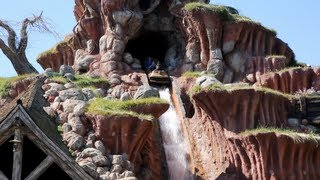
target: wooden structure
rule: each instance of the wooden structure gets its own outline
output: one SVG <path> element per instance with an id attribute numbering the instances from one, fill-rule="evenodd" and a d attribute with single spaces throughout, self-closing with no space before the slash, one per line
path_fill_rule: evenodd
<path id="1" fill-rule="evenodd" d="M 4 162 L 1 160 L 2 165 L 11 164 L 13 165 L 12 170 L 12 178 L 7 177 L 0 169 L 0 179 L 3 180 L 11 179 L 16 180 L 20 180 L 22 171 L 24 143 L 24 138 L 30 139 L 47 157 L 26 177 L 24 178 L 27 180 L 33 180 L 37 179 L 54 163 L 60 167 L 70 178 L 78 180 L 81 179 L 89 180 L 94 179 L 84 171 L 74 160 L 71 156 L 66 145 L 62 142 L 61 137 L 57 131 L 57 129 L 52 120 L 43 109 L 43 107 L 48 106 L 47 102 L 43 97 L 43 91 L 41 87 L 43 83 L 43 79 L 39 78 L 32 83 L 25 92 L 21 93 L 15 100 L 1 108 L 0 115 L 0 149 L 5 142 L 7 142 L 13 135 L 13 140 L 8 141 L 13 144 L 13 162 Z M 33 158 L 37 158 L 37 154 L 35 154 Z"/>
<path id="2" fill-rule="evenodd" d="M 320 97 L 318 96 L 313 96 L 315 97 L 310 96 L 304 97 L 305 96 L 300 96 L 294 103 L 294 112 L 293 112 L 296 117 L 302 120 L 303 119 L 307 119 L 309 123 L 317 125 L 320 124 Z"/>

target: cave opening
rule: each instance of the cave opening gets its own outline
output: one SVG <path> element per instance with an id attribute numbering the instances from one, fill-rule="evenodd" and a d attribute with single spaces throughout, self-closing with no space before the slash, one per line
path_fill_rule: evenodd
<path id="1" fill-rule="evenodd" d="M 139 3 L 139 5 L 142 11 L 144 11 L 148 9 L 148 7 L 149 9 L 153 0 L 140 0 Z"/>
<path id="2" fill-rule="evenodd" d="M 47 155 L 33 143 L 30 139 L 25 136 L 24 135 L 23 141 L 23 145 L 22 166 L 22 171 L 21 178 L 24 179 L 47 157 Z M 0 158 L 1 162 L 0 165 L 0 169 L 6 177 L 10 178 L 12 176 L 13 166 L 13 143 L 9 141 L 14 139 L 12 137 L 0 146 Z M 56 163 L 52 163 L 49 167 L 39 178 L 40 179 L 50 179 L 53 177 L 56 179 L 71 179 L 68 174 L 66 174 Z"/>
<path id="3" fill-rule="evenodd" d="M 143 69 L 146 70 L 145 61 L 148 58 L 153 58 L 151 59 L 157 62 L 160 62 L 162 68 L 165 69 L 166 67 L 165 62 L 165 58 L 166 52 L 168 48 L 168 41 L 166 36 L 164 33 L 151 31 L 142 31 L 138 37 L 128 41 L 125 51 L 126 52 L 130 53 L 133 57 L 139 59 L 141 63 Z"/>

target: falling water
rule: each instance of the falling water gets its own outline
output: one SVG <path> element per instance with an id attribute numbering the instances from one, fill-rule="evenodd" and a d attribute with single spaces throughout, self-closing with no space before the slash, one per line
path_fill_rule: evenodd
<path id="1" fill-rule="evenodd" d="M 180 127 L 180 122 L 178 118 L 177 113 L 171 99 L 170 90 L 167 88 L 160 90 L 160 98 L 167 100 L 170 104 L 169 109 L 159 118 L 160 122 L 160 127 L 162 135 L 163 145 L 165 151 L 166 157 L 169 173 L 169 180 L 183 180 L 190 179 L 190 175 L 188 169 L 186 146 L 182 134 Z"/>

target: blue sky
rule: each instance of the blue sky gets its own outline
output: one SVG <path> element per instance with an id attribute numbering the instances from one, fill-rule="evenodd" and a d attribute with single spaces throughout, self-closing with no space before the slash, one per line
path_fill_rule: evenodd
<path id="1" fill-rule="evenodd" d="M 319 33 L 320 23 L 320 14 L 317 13 L 320 6 L 320 0 L 310 0 L 306 1 L 298 0 L 293 1 L 287 0 L 272 0 L 264 1 L 260 0 L 256 1 L 250 0 L 215 0 L 210 3 L 227 5 L 237 8 L 241 14 L 247 16 L 256 21 L 260 22 L 267 27 L 277 30 L 279 38 L 288 43 L 290 47 L 294 50 L 297 60 L 303 62 L 313 65 L 319 65 L 318 56 L 320 37 Z M 27 55 L 31 63 L 41 72 L 42 68 L 37 64 L 36 59 L 37 55 L 53 46 L 62 39 L 65 35 L 70 33 L 75 23 L 73 12 L 74 0 L 69 0 L 10 0 L 1 2 L 0 11 L 0 18 L 14 22 L 20 21 L 25 17 L 29 17 L 33 14 L 38 14 L 43 11 L 43 15 L 51 19 L 54 30 L 60 34 L 62 38 L 57 38 L 47 34 L 42 34 L 30 31 L 30 37 L 27 51 Z M 7 76 L 12 76 L 16 74 L 9 61 L 0 51 L 0 77 Z M 20 27 L 18 24 L 12 23 L 16 27 Z M 0 37 L 4 37 L 1 33 Z"/>

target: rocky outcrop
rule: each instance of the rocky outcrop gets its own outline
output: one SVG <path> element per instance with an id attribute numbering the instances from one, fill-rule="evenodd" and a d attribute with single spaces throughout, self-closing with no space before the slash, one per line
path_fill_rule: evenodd
<path id="1" fill-rule="evenodd" d="M 141 119 L 137 117 L 123 116 L 109 115 L 111 116 L 93 115 L 87 114 L 86 116 L 90 121 L 94 130 L 96 137 L 102 140 L 105 145 L 110 149 L 112 154 L 119 154 L 126 153 L 129 155 L 129 159 L 135 162 L 140 162 L 141 164 L 141 159 L 140 152 L 142 148 L 145 144 L 148 136 L 151 132 L 152 128 L 152 121 L 148 120 Z"/>
<path id="2" fill-rule="evenodd" d="M 0 108 L 4 106 L 7 103 L 9 103 L 14 99 L 21 93 L 24 92 L 35 79 L 40 77 L 36 77 L 32 75 L 29 77 L 28 77 L 16 80 L 10 80 L 10 78 L 8 78 L 8 89 L 3 89 L 3 91 L 7 91 L 7 93 L 2 92 L 6 96 L 2 97 L 0 95 Z"/>
<path id="3" fill-rule="evenodd" d="M 287 117 L 290 105 L 290 101 L 287 97 L 262 90 L 249 89 L 229 90 L 225 90 L 203 91 L 193 96 L 196 105 L 205 111 L 207 115 L 218 123 L 227 130 L 238 133 L 249 129 L 253 129 L 259 126 L 265 126 L 284 127 L 287 121 Z M 227 109 L 227 111 L 221 111 L 221 109 Z"/>
<path id="4" fill-rule="evenodd" d="M 320 154 L 315 152 L 319 151 L 319 145 L 320 139 L 318 138 L 308 137 L 312 135 L 298 134 L 294 135 L 270 132 L 263 133 L 256 133 L 231 137 L 228 137 L 228 142 L 231 148 L 231 155 L 229 158 L 230 164 L 229 169 L 226 173 L 221 175 L 218 179 L 262 179 L 315 179 L 319 178 L 320 174 L 315 168 L 319 165 Z"/>
<path id="5" fill-rule="evenodd" d="M 293 132 L 275 132 L 269 129 L 260 131 L 250 130 L 260 126 L 265 127 L 269 126 L 284 127 L 286 123 L 286 113 L 288 109 L 289 100 L 282 96 L 274 94 L 270 94 L 253 90 L 246 90 L 242 89 L 228 92 L 224 90 L 208 91 L 202 91 L 194 95 L 193 99 L 195 107 L 195 113 L 194 117 L 184 122 L 187 130 L 187 134 L 191 145 L 191 160 L 197 173 L 199 179 L 266 179 L 275 178 L 284 179 L 289 177 L 295 179 L 307 178 L 316 179 L 320 176 L 314 169 L 317 165 L 317 160 L 320 156 L 316 153 L 319 149 L 318 145 L 320 139 L 309 135 Z M 248 133 L 238 133 L 246 130 Z M 251 95 L 246 98 L 246 94 Z M 263 121 L 258 121 L 262 119 L 266 119 Z"/>
<path id="6" fill-rule="evenodd" d="M 252 89 L 241 89 L 239 90 L 234 90 L 229 92 L 225 90 L 207 91 L 202 91 L 194 95 L 193 97 L 195 108 L 195 115 L 189 120 L 185 122 L 187 132 L 191 146 L 191 154 L 193 163 L 198 175 L 204 179 L 214 179 L 221 175 L 221 173 L 230 171 L 233 167 L 231 162 L 229 160 L 233 155 L 233 145 L 230 145 L 228 138 L 230 136 L 234 136 L 238 133 L 249 129 L 253 129 L 262 126 L 269 126 L 282 127 L 286 126 L 289 101 L 288 99 L 280 95 L 259 91 Z M 222 111 L 221 109 L 226 109 Z"/>
<path id="7" fill-rule="evenodd" d="M 67 65 L 72 66 L 74 62 L 74 52 L 73 47 L 66 41 L 62 41 L 64 42 L 61 42 L 51 49 L 44 52 L 37 57 L 37 61 L 41 66 L 43 69 L 52 68 L 54 71 L 59 72 L 59 69 L 61 65 Z"/>
<path id="8" fill-rule="evenodd" d="M 129 160 L 133 162 L 136 166 L 136 172 L 140 171 L 144 168 L 151 173 L 148 178 L 159 178 L 164 177 L 165 171 L 163 168 L 163 163 L 161 160 L 163 157 L 163 153 L 161 153 L 161 147 L 160 143 L 159 136 L 155 128 L 160 128 L 158 127 L 154 127 L 152 121 L 129 116 L 115 115 L 104 116 L 98 115 L 93 115 L 87 114 L 87 117 L 92 124 L 93 129 L 97 138 L 102 140 L 102 141 L 111 152 L 111 154 L 121 154 L 125 153 L 128 154 Z"/>
<path id="9" fill-rule="evenodd" d="M 156 119 L 150 120 L 140 118 L 142 117 L 137 117 L 126 115 L 98 115 L 86 114 L 87 119 L 89 120 L 96 137 L 101 140 L 106 147 L 110 150 L 111 154 L 121 154 L 125 153 L 128 155 L 128 159 L 135 164 L 135 172 L 139 172 L 141 173 L 140 177 L 146 179 L 162 179 L 166 177 L 166 171 L 164 158 L 164 154 L 161 143 L 161 137 L 159 131 L 159 124 Z M 139 106 L 139 105 L 131 109 L 134 112 L 141 114 L 150 114 L 154 117 L 157 118 L 169 108 L 169 104 L 163 103 L 165 104 L 150 104 Z"/>
<path id="10" fill-rule="evenodd" d="M 320 69 L 318 68 L 293 68 L 286 70 L 277 72 L 273 72 L 265 74 L 260 77 L 258 82 L 255 83 L 256 86 L 261 86 L 266 87 L 283 92 L 284 93 L 293 94 L 298 92 L 299 91 L 306 91 L 311 88 L 312 88 L 316 91 L 320 91 Z"/>
<path id="11" fill-rule="evenodd" d="M 251 62 L 254 57 L 260 56 L 265 57 L 269 55 L 280 55 L 285 57 L 284 65 L 288 65 L 294 58 L 293 51 L 289 48 L 287 44 L 277 38 L 274 32 L 247 18 L 233 14 L 226 9 L 222 9 L 218 6 L 208 6 L 199 4 L 195 4 L 196 8 L 190 5 L 185 6 L 180 13 L 184 17 L 180 23 L 180 28 L 184 33 L 185 38 L 187 42 L 186 51 L 186 56 L 183 69 L 188 66 L 192 65 L 191 70 L 206 70 L 216 75 L 217 79 L 227 83 L 235 82 L 244 80 L 247 74 L 252 74 L 252 66 L 256 62 Z M 267 68 L 270 63 L 266 62 L 266 65 L 262 64 L 256 67 L 262 70 L 262 67 Z M 282 65 L 277 65 L 276 69 L 283 68 Z M 251 82 L 254 78 L 249 78 Z"/>
<path id="12" fill-rule="evenodd" d="M 263 57 L 259 56 L 257 57 L 253 57 L 250 59 L 248 61 L 246 69 L 246 78 L 245 80 L 251 83 L 254 83 L 260 80 L 260 76 L 267 73 L 272 72 L 279 71 L 285 68 L 286 66 L 286 61 L 287 61 L 285 56 L 273 56 Z"/>

